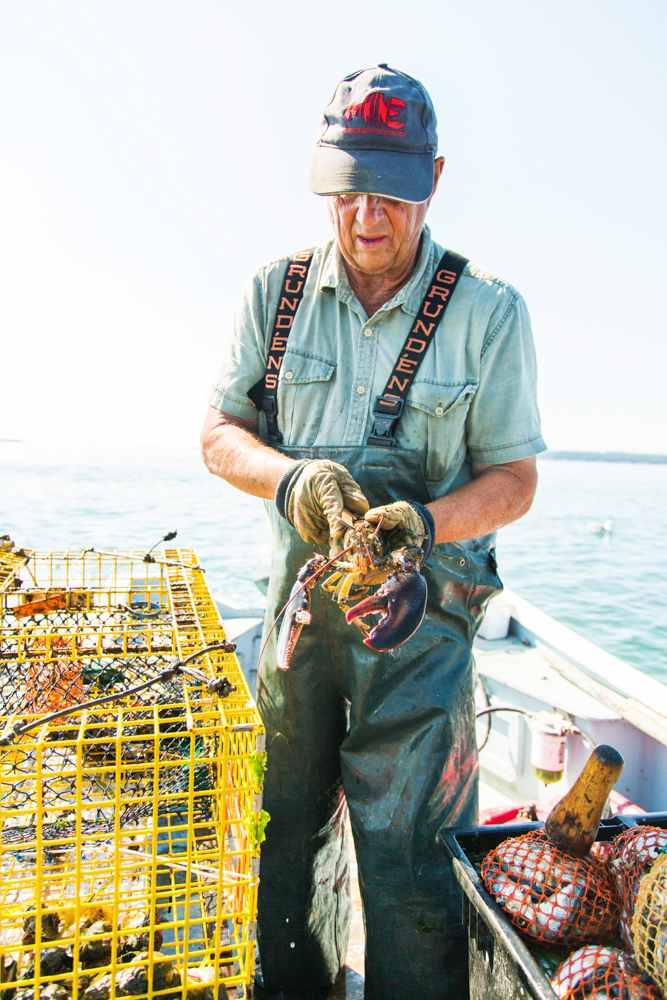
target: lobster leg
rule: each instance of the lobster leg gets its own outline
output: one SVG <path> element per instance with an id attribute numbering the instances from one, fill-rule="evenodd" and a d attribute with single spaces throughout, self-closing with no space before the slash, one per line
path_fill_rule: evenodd
<path id="1" fill-rule="evenodd" d="M 402 558 L 403 566 L 390 575 L 378 590 L 358 603 L 346 613 L 346 621 L 350 623 L 369 613 L 382 614 L 379 623 L 369 632 L 364 641 L 367 646 L 378 651 L 384 651 L 395 648 L 408 640 L 418 629 L 423 619 L 426 607 L 427 589 L 426 581 L 419 572 L 415 563 L 407 557 Z"/>
<path id="2" fill-rule="evenodd" d="M 296 581 L 291 591 L 289 600 L 285 608 L 277 642 L 277 664 L 280 669 L 285 670 L 289 668 L 291 657 L 302 628 L 306 624 L 310 624 L 312 617 L 310 610 L 310 589 L 315 585 L 318 577 L 328 563 L 324 556 L 316 555 L 299 570 Z"/>

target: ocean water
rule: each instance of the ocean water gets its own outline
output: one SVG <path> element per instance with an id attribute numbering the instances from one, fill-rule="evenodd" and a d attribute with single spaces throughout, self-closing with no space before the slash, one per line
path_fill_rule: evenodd
<path id="1" fill-rule="evenodd" d="M 176 450 L 148 445 L 78 446 L 0 442 L 0 534 L 8 533 L 19 546 L 42 549 L 117 548 L 147 550 L 171 529 L 179 532 L 173 545 L 196 550 L 214 595 L 229 603 L 257 607 L 262 599 L 255 585 L 261 541 L 266 538 L 266 519 L 263 503 L 228 486 L 205 471 L 196 447 Z M 506 585 L 601 647 L 667 683 L 667 573 L 663 543 L 667 535 L 667 465 L 542 460 L 538 460 L 540 483 L 532 509 L 522 520 L 500 531 L 498 543 L 499 571 Z M 595 535 L 589 524 L 613 520 L 611 534 Z"/>

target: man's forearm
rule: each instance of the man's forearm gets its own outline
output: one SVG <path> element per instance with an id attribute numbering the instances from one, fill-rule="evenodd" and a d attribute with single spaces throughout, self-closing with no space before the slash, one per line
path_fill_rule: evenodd
<path id="1" fill-rule="evenodd" d="M 528 511 L 531 505 L 537 482 L 536 464 L 534 457 L 501 465 L 479 466 L 473 467 L 473 479 L 454 492 L 427 505 L 435 521 L 435 539 L 437 543 L 475 538 L 492 532 L 518 519 Z"/>
<path id="2" fill-rule="evenodd" d="M 204 462 L 211 473 L 218 476 L 237 488 L 252 495 L 273 500 L 279 480 L 294 461 L 264 443 L 257 435 L 258 421 L 237 419 L 210 406 L 201 433 L 201 451 Z"/>

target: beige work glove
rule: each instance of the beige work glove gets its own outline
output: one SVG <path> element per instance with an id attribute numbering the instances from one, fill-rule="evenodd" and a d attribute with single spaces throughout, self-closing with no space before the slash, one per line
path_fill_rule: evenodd
<path id="1" fill-rule="evenodd" d="M 435 530 L 432 515 L 422 504 L 400 500 L 370 509 L 365 515 L 365 520 L 375 524 L 381 522 L 381 532 L 391 533 L 390 541 L 393 548 L 399 548 L 405 545 L 422 546 L 423 559 L 427 558 L 431 551 L 433 544 Z"/>
<path id="2" fill-rule="evenodd" d="M 343 466 L 332 461 L 315 459 L 300 463 L 287 472 L 279 484 L 276 494 L 276 505 L 279 511 L 297 530 L 305 542 L 326 545 L 341 538 L 349 526 L 341 516 L 345 509 L 362 518 L 370 505 L 357 483 Z"/>

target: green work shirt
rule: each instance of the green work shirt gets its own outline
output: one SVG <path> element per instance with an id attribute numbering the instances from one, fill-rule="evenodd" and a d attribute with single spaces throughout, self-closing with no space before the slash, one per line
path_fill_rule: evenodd
<path id="1" fill-rule="evenodd" d="M 496 464 L 527 458 L 544 450 L 536 399 L 536 364 L 530 320 L 524 300 L 510 284 L 470 263 L 463 272 L 444 317 L 426 351 L 407 396 L 405 407 L 394 432 L 399 446 L 419 452 L 430 495 L 436 499 L 471 479 L 471 463 Z M 373 401 L 382 393 L 445 249 L 433 242 L 426 226 L 420 253 L 411 279 L 369 319 L 351 288 L 335 240 L 315 249 L 302 301 L 289 334 L 277 383 L 278 425 L 285 445 L 305 447 L 364 445 L 373 426 Z M 258 412 L 246 394 L 265 373 L 268 344 L 288 262 L 286 256 L 259 269 L 247 285 L 235 315 L 234 328 L 209 399 L 212 406 L 239 418 L 258 418 Z M 266 435 L 263 417 L 259 433 Z"/>

